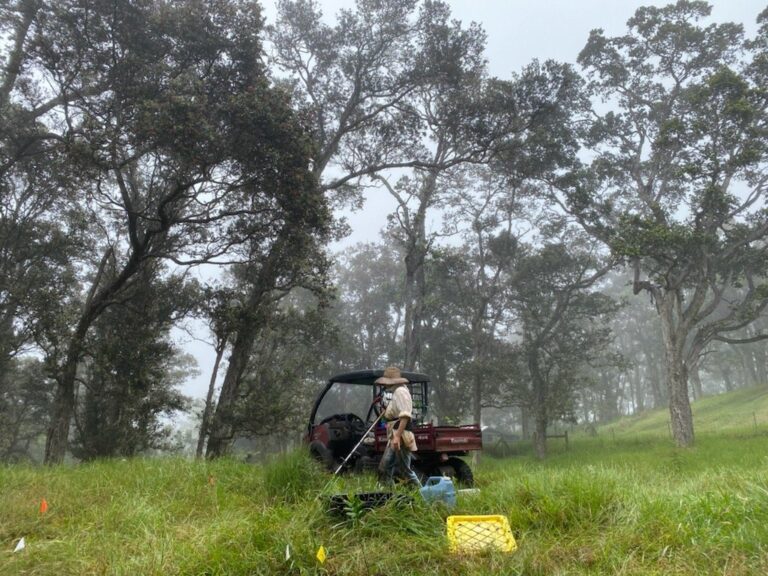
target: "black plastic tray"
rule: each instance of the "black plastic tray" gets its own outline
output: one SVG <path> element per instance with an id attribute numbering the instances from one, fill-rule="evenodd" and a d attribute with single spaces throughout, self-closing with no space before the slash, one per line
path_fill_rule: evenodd
<path id="1" fill-rule="evenodd" d="M 346 516 L 351 509 L 358 507 L 364 510 L 370 510 L 385 505 L 391 500 L 399 504 L 408 504 L 412 503 L 412 498 L 404 494 L 395 494 L 391 492 L 369 492 L 351 495 L 343 494 L 334 495 L 330 497 L 328 510 L 331 514 L 339 516 Z"/>

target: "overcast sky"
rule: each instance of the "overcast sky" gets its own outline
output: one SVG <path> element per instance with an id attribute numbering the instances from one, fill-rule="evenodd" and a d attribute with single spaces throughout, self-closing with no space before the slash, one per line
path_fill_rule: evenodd
<path id="1" fill-rule="evenodd" d="M 610 36 L 620 35 L 626 32 L 626 22 L 639 6 L 669 4 L 665 1 L 613 0 L 448 0 L 455 18 L 466 24 L 473 21 L 481 24 L 487 34 L 487 55 L 489 74 L 505 79 L 535 59 L 544 60 L 549 59 L 574 63 L 591 30 L 600 27 Z M 366 207 L 363 212 L 348 216 L 353 232 L 343 245 L 377 240 L 386 216 L 394 208 L 391 199 L 381 192 L 373 191 L 367 195 Z M 768 4 L 758 0 L 718 0 L 713 2 L 712 20 L 718 22 L 730 21 L 743 24 L 748 37 L 756 31 L 756 17 Z M 200 343 L 186 343 L 185 349 L 197 358 L 201 374 L 184 387 L 184 394 L 204 398 L 213 364 L 214 355 L 210 347 Z M 330 22 L 340 8 L 352 8 L 355 0 L 319 0 L 324 15 Z M 273 22 L 276 11 L 274 1 L 264 0 L 265 15 L 269 23 Z"/>

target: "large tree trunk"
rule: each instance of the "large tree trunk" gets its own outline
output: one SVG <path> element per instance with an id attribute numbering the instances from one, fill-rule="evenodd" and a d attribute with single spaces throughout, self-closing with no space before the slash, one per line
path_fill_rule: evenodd
<path id="1" fill-rule="evenodd" d="M 648 355 L 649 367 L 649 372 L 648 376 L 650 381 L 653 399 L 653 408 L 660 408 L 666 404 L 666 396 L 662 389 L 662 380 L 661 369 L 655 355 Z"/>
<path id="2" fill-rule="evenodd" d="M 207 392 L 204 409 L 202 416 L 196 451 L 196 460 L 202 457 L 206 439 L 209 431 L 215 385 L 221 360 L 226 347 L 226 339 L 223 339 L 216 348 L 216 356 Z"/>
<path id="3" fill-rule="evenodd" d="M 697 400 L 703 397 L 703 390 L 700 375 L 699 364 L 699 360 L 697 359 L 690 363 L 688 370 L 688 375 L 692 390 L 694 400 Z"/>
<path id="4" fill-rule="evenodd" d="M 404 329 L 405 350 L 404 369 L 409 370 L 415 370 L 419 368 L 421 353 L 421 337 L 423 318 L 423 307 L 425 292 L 425 281 L 424 264 L 426 249 L 423 243 L 419 242 L 406 256 L 406 285 L 405 289 L 406 307 Z"/>
<path id="5" fill-rule="evenodd" d="M 418 239 L 411 246 L 405 258 L 406 271 L 405 294 L 404 343 L 405 348 L 404 369 L 409 370 L 416 370 L 419 364 L 421 352 L 421 328 L 423 320 L 423 303 L 425 290 L 424 283 L 424 262 L 426 254 L 426 248 L 425 243 Z"/>
<path id="6" fill-rule="evenodd" d="M 669 406 L 673 437 L 677 446 L 682 447 L 691 447 L 694 442 L 694 435 L 692 411 L 688 394 L 687 378 L 685 372 L 685 368 L 682 358 L 668 358 L 670 372 L 668 376 L 669 398 Z"/>
<path id="7" fill-rule="evenodd" d="M 530 423 L 529 408 L 526 406 L 521 406 L 520 409 L 521 433 L 523 439 L 527 440 L 531 438 Z"/>
<path id="8" fill-rule="evenodd" d="M 684 359 L 684 346 L 687 336 L 685 326 L 680 323 L 676 327 L 673 314 L 674 300 L 677 296 L 672 292 L 668 292 L 658 304 L 660 313 L 664 346 L 666 375 L 672 433 L 676 445 L 680 447 L 689 447 L 693 445 L 694 439 L 693 419 L 688 391 L 688 381 Z"/>
<path id="9" fill-rule="evenodd" d="M 77 371 L 82 354 L 87 333 L 93 323 L 107 306 L 106 301 L 121 288 L 138 269 L 140 260 L 135 254 L 130 258 L 120 275 L 109 285 L 100 292 L 98 290 L 108 261 L 114 252 L 110 246 L 104 254 L 86 299 L 80 319 L 69 343 L 66 356 L 57 380 L 57 389 L 52 408 L 52 416 L 46 439 L 44 463 L 51 465 L 63 462 L 68 447 L 69 431 L 75 407 L 75 390 Z"/>
<path id="10" fill-rule="evenodd" d="M 64 459 L 67 450 L 71 420 L 74 413 L 75 396 L 74 389 L 74 372 L 70 378 L 69 371 L 77 369 L 77 363 L 75 362 L 63 372 L 59 381 L 53 403 L 53 412 L 46 439 L 44 463 L 49 465 L 60 464 Z"/>
<path id="11" fill-rule="evenodd" d="M 725 389 L 726 392 L 730 392 L 736 390 L 731 377 L 731 369 L 729 365 L 725 365 L 720 367 L 720 371 L 722 376 Z"/>
<path id="12" fill-rule="evenodd" d="M 408 248 L 405 258 L 406 270 L 404 338 L 405 344 L 405 356 L 404 367 L 409 370 L 417 370 L 421 359 L 422 332 L 424 301 L 426 294 L 425 263 L 428 247 L 426 237 L 426 218 L 427 210 L 431 204 L 436 190 L 437 172 L 431 172 L 426 176 L 421 188 L 419 196 L 420 202 L 412 223 L 410 230 L 406 230 L 408 237 Z"/>
<path id="13" fill-rule="evenodd" d="M 534 433 L 533 440 L 536 457 L 541 460 L 545 459 L 547 455 L 547 442 L 546 435 L 548 422 L 547 401 L 547 390 L 546 381 L 540 370 L 538 358 L 538 350 L 534 349 L 528 351 L 528 366 L 533 388 L 534 410 Z"/>
<path id="14" fill-rule="evenodd" d="M 85 316 L 81 320 L 69 344 L 65 362 L 57 379 L 57 388 L 52 407 L 52 416 L 47 433 L 45 450 L 44 463 L 51 465 L 63 462 L 68 446 L 70 427 L 75 408 L 75 389 L 77 370 L 81 357 L 85 335 L 90 325 L 89 316 Z"/>
<path id="15" fill-rule="evenodd" d="M 233 344 L 225 377 L 211 424 L 206 453 L 208 459 L 220 457 L 228 452 L 237 431 L 234 422 L 236 401 L 239 394 L 242 377 L 248 367 L 250 356 L 257 338 L 267 316 L 268 297 L 274 290 L 279 272 L 279 263 L 283 255 L 284 243 L 290 241 L 290 228 L 286 225 L 280 236 L 272 246 L 269 253 L 251 286 L 249 296 L 237 329 L 237 335 Z"/>
<path id="16" fill-rule="evenodd" d="M 3 81 L 0 85 L 0 108 L 5 107 L 9 101 L 9 97 L 16 84 L 23 66 L 25 46 L 31 26 L 37 15 L 42 3 L 35 0 L 23 0 L 17 4 L 22 14 L 21 18 L 17 20 L 13 36 L 4 40 L 6 44 L 12 47 L 2 74 Z"/>
<path id="17" fill-rule="evenodd" d="M 238 329 L 237 336 L 233 344 L 228 366 L 211 424 L 209 437 L 206 451 L 206 458 L 211 459 L 223 456 L 228 453 L 235 435 L 234 414 L 236 400 L 238 396 L 242 377 L 248 366 L 251 352 L 259 330 L 259 325 L 252 318 L 242 322 Z"/>

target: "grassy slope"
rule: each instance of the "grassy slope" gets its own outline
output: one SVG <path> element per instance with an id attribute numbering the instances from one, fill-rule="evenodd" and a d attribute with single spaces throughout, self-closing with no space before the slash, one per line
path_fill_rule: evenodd
<path id="1" fill-rule="evenodd" d="M 706 434 L 726 432 L 737 432 L 751 429 L 768 429 L 768 386 L 738 390 L 727 394 L 703 398 L 692 404 L 696 432 Z M 660 409 L 633 417 L 624 418 L 617 423 L 603 427 L 603 432 L 612 432 L 619 435 L 630 436 L 648 435 L 657 436 L 668 433 L 669 413 L 667 409 Z"/>
<path id="2" fill-rule="evenodd" d="M 17 467 L 0 468 L 0 575 L 129 574 L 133 575 L 360 574 L 380 575 L 539 574 L 768 574 L 768 434 L 766 393 L 753 390 L 701 401 L 695 405 L 698 440 L 693 450 L 675 450 L 667 439 L 666 414 L 653 414 L 601 430 L 597 438 L 575 438 L 568 453 L 555 443 L 551 459 L 541 464 L 525 454 L 505 460 L 486 459 L 476 472 L 480 495 L 462 498 L 454 511 L 416 501 L 412 508 L 387 507 L 343 522 L 327 515 L 322 507 L 329 494 L 372 490 L 372 477 L 331 479 L 298 453 L 258 467 L 231 461 L 196 463 L 178 459 L 113 461 L 52 469 Z M 491 553 L 473 556 L 450 555 L 445 537 L 445 518 L 449 514 L 504 514 L 509 518 L 520 547 L 516 554 Z M 313 558 L 320 543 L 330 554 L 322 566 Z M 11 551 L 19 537 L 26 536 L 27 548 L 16 555 Z M 47 498 L 50 511 L 41 516 L 38 509 L 41 498 Z"/>

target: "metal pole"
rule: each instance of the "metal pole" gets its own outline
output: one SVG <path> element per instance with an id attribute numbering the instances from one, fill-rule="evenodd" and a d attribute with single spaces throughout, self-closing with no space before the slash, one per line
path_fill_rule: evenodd
<path id="1" fill-rule="evenodd" d="M 363 435 L 360 440 L 353 448 L 333 473 L 334 476 L 341 470 L 363 441 L 378 423 L 382 417 L 384 412 L 382 411 L 370 427 Z"/>

